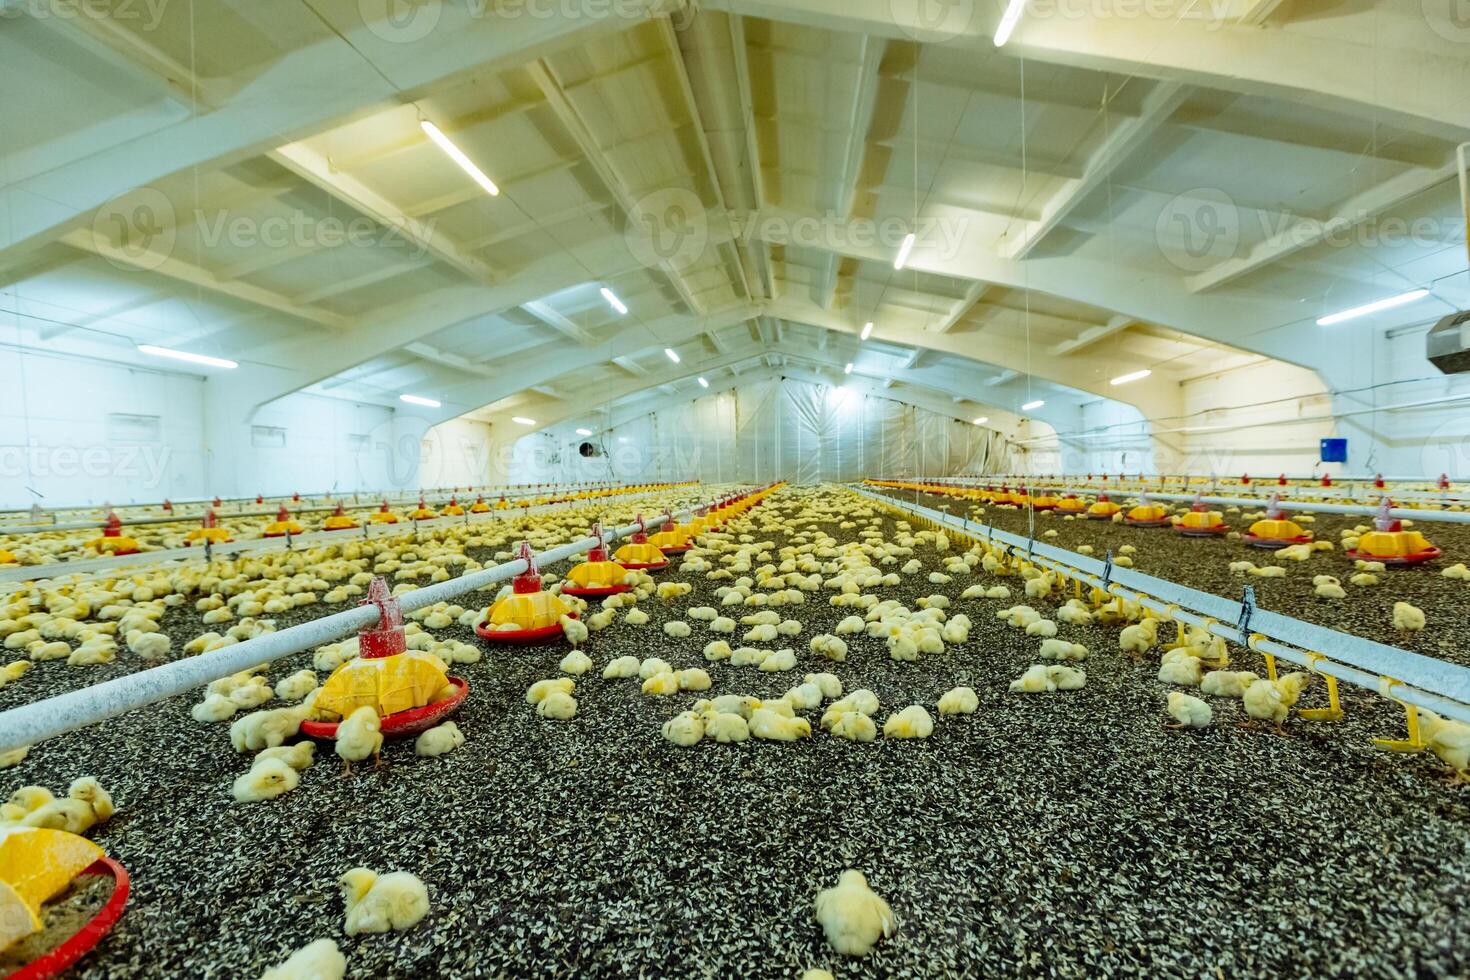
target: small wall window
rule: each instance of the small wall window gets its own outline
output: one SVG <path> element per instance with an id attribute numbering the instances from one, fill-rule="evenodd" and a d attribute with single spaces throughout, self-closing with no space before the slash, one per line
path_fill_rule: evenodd
<path id="1" fill-rule="evenodd" d="M 142 444 L 153 444 L 161 442 L 161 416 L 120 413 L 109 413 L 106 417 L 106 432 L 109 443 L 135 445 Z"/>
<path id="2" fill-rule="evenodd" d="M 285 427 L 251 425 L 251 444 L 253 448 L 285 448 L 287 443 L 287 433 Z"/>

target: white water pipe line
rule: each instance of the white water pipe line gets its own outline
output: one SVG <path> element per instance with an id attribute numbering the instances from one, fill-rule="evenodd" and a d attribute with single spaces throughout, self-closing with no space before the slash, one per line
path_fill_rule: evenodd
<path id="1" fill-rule="evenodd" d="M 1115 493 L 1122 497 L 1146 496 L 1152 500 L 1193 502 L 1197 495 L 1144 491 L 1128 491 L 1089 487 L 1059 487 L 1048 485 L 1039 487 L 1021 486 L 1016 489 L 1044 490 L 1049 494 L 1073 494 L 1081 496 L 1098 496 Z M 1377 517 L 1380 509 L 1372 506 L 1301 502 L 1282 498 L 1281 509 L 1290 512 L 1315 512 L 1346 515 Z M 1435 511 L 1415 508 L 1391 508 L 1388 515 L 1393 518 L 1451 523 L 1470 523 L 1470 512 Z M 1202 503 L 1230 506 L 1258 506 L 1265 502 L 1259 499 L 1210 496 L 1199 496 Z M 909 482 L 927 482 L 959 488 L 976 489 L 975 485 L 937 480 L 915 480 Z"/>
<path id="2" fill-rule="evenodd" d="M 0 753 L 37 743 L 198 688 L 213 681 L 300 652 L 370 626 L 379 621 L 380 611 L 376 605 L 365 604 L 206 654 L 182 659 L 0 713 Z M 396 598 L 405 614 L 506 580 L 527 570 L 526 561 L 519 559 L 411 591 Z M 537 566 L 554 564 L 593 549 L 598 539 L 585 538 L 536 555 Z M 610 542 L 638 531 L 642 525 L 634 523 L 603 534 L 603 539 Z M 661 524 L 672 516 L 665 513 L 645 523 Z M 672 514 L 687 518 L 692 509 Z"/>
<path id="3" fill-rule="evenodd" d="M 1252 609 L 1247 620 L 1243 604 L 1125 568 L 1115 567 L 1073 552 L 862 488 L 853 488 L 857 493 L 971 537 L 997 541 L 1028 554 L 1032 563 L 1136 602 L 1164 616 L 1210 630 L 1211 634 L 1371 691 L 1398 702 L 1426 708 L 1446 717 L 1470 723 L 1470 669 L 1258 608 Z M 1244 618 L 1246 633 L 1237 628 Z"/>

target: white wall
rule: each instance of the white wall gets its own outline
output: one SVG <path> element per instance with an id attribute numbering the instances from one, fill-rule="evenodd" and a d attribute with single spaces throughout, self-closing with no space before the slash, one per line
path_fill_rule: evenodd
<path id="1" fill-rule="evenodd" d="M 563 427 L 514 439 L 508 452 L 498 443 L 491 456 L 495 480 L 513 482 L 547 482 L 605 480 L 628 482 L 698 479 L 708 482 L 764 482 L 781 478 L 803 483 L 824 481 L 847 482 L 867 477 L 999 472 L 1012 465 L 1010 443 L 991 430 L 889 398 L 788 379 L 751 382 L 624 420 L 595 439 L 605 454 L 590 459 L 579 456 L 576 446 L 585 440 Z"/>
<path id="2" fill-rule="evenodd" d="M 165 496 L 184 498 L 204 495 L 204 465 L 201 422 L 202 378 L 133 368 L 111 363 L 56 354 L 7 348 L 0 356 L 0 507 L 59 506 L 82 503 L 156 501 Z"/>
<path id="3" fill-rule="evenodd" d="M 1295 474 L 1342 470 L 1341 465 L 1318 466 L 1321 438 L 1335 434 L 1331 416 L 1332 400 L 1319 376 L 1313 371 L 1275 360 L 1268 361 L 1194 379 L 1182 385 L 1186 418 L 1159 428 L 1182 428 L 1183 461 L 1170 464 L 1169 471 L 1237 476 L 1247 473 L 1255 475 Z"/>
<path id="4" fill-rule="evenodd" d="M 458 487 L 485 486 L 493 482 L 491 478 L 492 428 L 486 423 L 461 418 L 448 421 L 432 428 L 422 438 L 418 483 L 419 487 L 427 489 Z"/>

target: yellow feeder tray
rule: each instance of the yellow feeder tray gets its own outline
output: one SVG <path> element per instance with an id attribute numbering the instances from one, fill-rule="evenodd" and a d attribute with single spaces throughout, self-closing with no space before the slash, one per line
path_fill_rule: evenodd
<path id="1" fill-rule="evenodd" d="M 322 529 L 327 531 L 355 529 L 359 526 L 357 522 L 345 514 L 343 505 L 339 502 L 333 514 L 324 520 Z"/>
<path id="2" fill-rule="evenodd" d="M 1110 520 L 1113 516 L 1121 511 L 1121 506 L 1111 501 L 1106 493 L 1099 496 L 1097 501 L 1087 508 L 1086 515 L 1087 519 L 1102 520 Z"/>
<path id="3" fill-rule="evenodd" d="M 563 615 L 577 616 L 558 595 L 541 590 L 541 578 L 528 542 L 522 542 L 519 557 L 527 563 L 527 570 L 513 579 L 512 594 L 500 598 L 490 607 L 488 618 L 474 627 L 480 638 L 497 643 L 530 644 L 552 639 L 563 634 L 560 619 Z"/>
<path id="4" fill-rule="evenodd" d="M 605 543 L 592 547 L 585 561 L 577 564 L 567 571 L 561 592 L 583 598 L 598 598 L 629 591 L 633 586 L 625 580 L 630 576 L 629 570 L 620 564 L 610 560 Z M 601 542 L 604 538 L 600 523 L 594 523 L 589 534 Z"/>
<path id="5" fill-rule="evenodd" d="M 371 514 L 368 519 L 370 524 L 395 524 L 399 522 L 399 517 L 389 509 L 388 501 L 385 498 L 381 503 L 379 511 Z"/>
<path id="6" fill-rule="evenodd" d="M 1171 524 L 1169 511 L 1165 507 L 1151 503 L 1146 495 L 1141 495 L 1138 505 L 1130 509 L 1124 517 L 1124 522 L 1132 526 L 1145 527 L 1165 527 Z"/>
<path id="7" fill-rule="evenodd" d="M 1421 564 L 1440 556 L 1443 552 L 1419 532 L 1403 530 L 1401 521 L 1390 517 L 1391 501 L 1385 496 L 1380 505 L 1378 515 L 1375 519 L 1375 530 L 1361 535 L 1357 548 L 1347 551 L 1347 557 L 1354 560 L 1379 561 L 1387 565 L 1407 566 Z"/>
<path id="8" fill-rule="evenodd" d="M 191 544 L 202 541 L 214 544 L 231 542 L 232 538 L 228 530 L 218 526 L 215 511 L 211 508 L 206 510 L 202 520 L 201 527 L 190 531 L 185 537 L 186 543 Z"/>
<path id="9" fill-rule="evenodd" d="M 484 501 L 483 496 L 478 496 L 476 502 L 469 509 L 470 513 L 477 514 L 490 512 L 491 506 Z"/>
<path id="10" fill-rule="evenodd" d="M 303 533 L 304 529 L 302 525 L 290 517 L 287 507 L 283 503 L 278 510 L 276 521 L 266 525 L 263 531 L 263 537 L 280 537 L 289 533 L 294 535 Z"/>
<path id="11" fill-rule="evenodd" d="M 341 664 L 326 681 L 316 703 L 317 707 L 345 717 L 364 705 L 375 707 L 381 717 L 429 704 L 449 681 L 440 660 L 425 652 L 410 650 L 384 657 L 358 657 Z"/>
<path id="12" fill-rule="evenodd" d="M 1287 519 L 1280 505 L 1280 494 L 1273 494 L 1267 510 L 1266 518 L 1255 522 L 1242 537 L 1242 541 L 1253 547 L 1277 549 L 1297 544 L 1310 543 L 1314 537 L 1312 533 L 1303 530 L 1300 525 Z"/>
<path id="13" fill-rule="evenodd" d="M 1077 514 L 1083 512 L 1088 508 L 1085 502 L 1073 495 L 1069 495 L 1058 501 L 1056 509 L 1062 513 Z"/>
<path id="14" fill-rule="evenodd" d="M 689 525 L 676 525 L 671 519 L 661 527 L 660 531 L 648 537 L 649 543 L 654 545 L 664 554 L 676 554 L 686 552 L 692 547 Z"/>
<path id="15" fill-rule="evenodd" d="M 62 891 L 83 871 L 103 856 L 103 849 L 84 837 L 57 830 L 18 826 L 0 827 L 0 950 L 42 929 L 41 907 L 48 900 Z"/>
<path id="16" fill-rule="evenodd" d="M 636 517 L 640 530 L 633 534 L 629 543 L 619 548 L 612 557 L 621 565 L 629 570 L 658 570 L 664 568 L 669 564 L 669 560 L 660 549 L 648 541 L 644 519 L 641 514 Z"/>
<path id="17" fill-rule="evenodd" d="M 465 508 L 459 504 L 456 497 L 452 497 L 450 502 L 445 506 L 441 512 L 441 516 L 463 516 L 465 513 Z"/>
<path id="18" fill-rule="evenodd" d="M 421 497 L 417 508 L 408 515 L 411 520 L 431 520 L 436 518 L 440 515 L 428 508 L 423 498 Z"/>
<path id="19" fill-rule="evenodd" d="M 4 549 L 0 549 L 0 565 L 19 564 L 19 560 L 11 551 Z"/>
<path id="20" fill-rule="evenodd" d="M 1190 512 L 1174 522 L 1174 531 L 1188 537 L 1205 537 L 1222 535 L 1228 533 L 1229 527 L 1223 520 L 1222 512 L 1208 510 L 1202 499 L 1202 494 L 1196 494 L 1195 501 Z"/>
<path id="21" fill-rule="evenodd" d="M 100 554 L 121 555 L 136 554 L 140 549 L 140 545 L 136 540 L 122 534 L 121 519 L 113 512 L 109 512 L 102 536 L 87 542 L 86 547 Z"/>

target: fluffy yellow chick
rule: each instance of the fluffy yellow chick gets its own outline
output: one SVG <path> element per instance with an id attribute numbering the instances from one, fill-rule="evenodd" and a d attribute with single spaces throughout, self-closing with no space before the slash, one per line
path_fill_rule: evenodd
<path id="1" fill-rule="evenodd" d="M 1351 576 L 1349 580 L 1350 584 L 1361 587 L 1377 585 L 1379 582 L 1377 575 L 1365 572 L 1360 572 Z"/>
<path id="2" fill-rule="evenodd" d="M 1441 575 L 1446 578 L 1466 581 L 1470 581 L 1470 570 L 1465 563 L 1457 563 L 1442 570 Z"/>
<path id="3" fill-rule="evenodd" d="M 819 689 L 824 699 L 834 699 L 842 697 L 843 689 L 841 681 L 832 673 L 824 672 L 820 673 L 807 673 L 803 679 L 805 683 L 815 684 Z"/>
<path id="4" fill-rule="evenodd" d="M 577 700 L 571 695 L 562 691 L 554 691 L 536 704 L 537 713 L 540 717 L 556 720 L 569 720 L 575 716 L 578 704 Z"/>
<path id="5" fill-rule="evenodd" d="M 374 757 L 375 767 L 381 766 L 381 748 L 383 741 L 380 719 L 375 708 L 368 704 L 356 709 L 338 724 L 335 741 L 335 753 L 344 760 L 344 776 L 351 774 L 351 762 L 364 760 L 369 756 Z"/>
<path id="6" fill-rule="evenodd" d="M 640 661 L 634 656 L 622 656 L 611 661 L 604 669 L 602 675 L 604 679 L 623 679 L 635 677 L 639 675 Z"/>
<path id="7" fill-rule="evenodd" d="M 712 684 L 710 676 L 705 670 L 698 668 L 690 668 L 677 671 L 677 675 L 680 689 L 684 691 L 704 691 L 709 689 Z"/>
<path id="8" fill-rule="evenodd" d="M 1195 728 L 1206 727 L 1211 724 L 1213 713 L 1211 707 L 1201 699 L 1178 691 L 1169 692 L 1167 703 L 1167 713 L 1175 719 L 1174 723 L 1166 724 L 1165 728 L 1181 728 L 1188 727 Z"/>
<path id="9" fill-rule="evenodd" d="M 423 757 L 438 757 L 455 750 L 464 744 L 465 738 L 453 721 L 446 721 L 419 734 L 415 741 L 414 748 L 415 755 Z"/>
<path id="10" fill-rule="evenodd" d="M 559 661 L 559 669 L 566 674 L 574 676 L 580 676 L 591 670 L 594 665 L 590 657 L 579 650 L 574 649 Z"/>
<path id="11" fill-rule="evenodd" d="M 641 662 L 638 673 L 638 677 L 645 680 L 656 675 L 673 671 L 672 665 L 660 658 L 647 658 Z"/>
<path id="12" fill-rule="evenodd" d="M 815 900 L 815 916 L 832 948 L 843 955 L 867 956 L 882 938 L 891 937 L 897 930 L 897 923 L 889 904 L 871 889 L 861 871 L 850 869 L 843 872 L 836 886 L 820 891 Z"/>
<path id="13" fill-rule="evenodd" d="M 1157 631 L 1157 622 L 1149 617 L 1140 622 L 1126 627 L 1120 632 L 1119 641 L 1120 649 L 1124 652 L 1135 654 L 1145 653 L 1156 643 Z"/>
<path id="14" fill-rule="evenodd" d="M 828 634 L 821 634 L 813 638 L 809 643 L 809 649 L 831 661 L 838 662 L 845 662 L 848 646 L 839 636 Z M 855 619 L 858 617 L 849 617 Z"/>
<path id="15" fill-rule="evenodd" d="M 226 695 L 216 693 L 207 695 L 205 699 L 191 707 L 190 713 L 194 720 L 205 723 L 220 722 L 230 719 L 239 711 L 239 707 Z"/>
<path id="16" fill-rule="evenodd" d="M 339 880 L 346 912 L 345 931 L 349 936 L 408 929 L 420 922 L 428 913 L 430 906 L 427 888 L 419 878 L 407 872 L 399 871 L 380 875 L 366 868 L 349 869 Z"/>
<path id="17" fill-rule="evenodd" d="M 973 714 L 978 708 L 978 697 L 975 691 L 966 685 L 951 689 L 939 698 L 937 707 L 940 715 Z"/>
<path id="18" fill-rule="evenodd" d="M 1010 683 L 1009 690 L 1014 693 L 1045 693 L 1055 691 L 1056 685 L 1051 678 L 1046 665 L 1034 665 L 1026 670 L 1020 677 Z"/>
<path id="19" fill-rule="evenodd" d="M 675 620 L 667 622 L 663 625 L 663 632 L 670 637 L 679 638 L 686 638 L 691 635 L 692 629 L 687 622 Z"/>
<path id="20" fill-rule="evenodd" d="M 643 681 L 640 689 L 644 695 L 659 697 L 670 696 L 679 692 L 680 687 L 678 674 L 669 669 L 662 672 L 655 674 Z"/>
<path id="21" fill-rule="evenodd" d="M 704 735 L 719 743 L 726 744 L 746 741 L 750 736 L 748 723 L 739 713 L 716 712 L 704 720 Z"/>
<path id="22" fill-rule="evenodd" d="M 1398 601 L 1393 605 L 1393 626 L 1402 633 L 1422 631 L 1426 624 L 1426 616 L 1422 610 L 1406 602 Z"/>
<path id="23" fill-rule="evenodd" d="M 1273 682 L 1267 679 L 1258 680 L 1243 688 L 1242 701 L 1248 716 L 1252 719 L 1272 722 L 1278 735 L 1286 735 L 1282 725 L 1299 698 L 1302 691 L 1312 683 L 1312 675 L 1301 672 L 1294 672 L 1282 676 Z"/>
<path id="24" fill-rule="evenodd" d="M 812 736 L 810 725 L 805 719 L 788 717 L 781 714 L 770 705 L 764 705 L 752 712 L 748 727 L 751 735 L 759 739 L 782 741 L 794 741 Z"/>
<path id="25" fill-rule="evenodd" d="M 1341 586 L 1335 583 L 1325 582 L 1314 586 L 1314 595 L 1319 598 L 1332 599 L 1341 599 L 1346 597 L 1346 592 Z"/>
<path id="26" fill-rule="evenodd" d="M 558 621 L 565 637 L 571 645 L 575 648 L 586 642 L 590 634 L 587 626 L 582 622 L 567 615 L 562 615 Z"/>
<path id="27" fill-rule="evenodd" d="M 909 739 L 929 737 L 933 731 L 933 721 L 924 706 L 915 704 L 888 716 L 883 726 L 883 734 L 885 738 Z"/>
<path id="28" fill-rule="evenodd" d="M 332 939 L 319 939 L 296 951 L 287 960 L 275 967 L 268 969 L 259 980 L 343 980 L 346 973 L 346 959 Z"/>
<path id="29" fill-rule="evenodd" d="M 793 670 L 797 667 L 797 660 L 794 650 L 787 647 L 776 651 L 762 660 L 757 669 L 764 672 L 783 672 Z"/>
<path id="30" fill-rule="evenodd" d="M 662 734 L 665 739 L 681 747 L 688 747 L 696 744 L 705 737 L 705 722 L 694 712 L 686 710 L 668 721 L 662 727 Z"/>
<path id="31" fill-rule="evenodd" d="M 257 759 L 248 771 L 237 778 L 232 785 L 232 794 L 238 802 L 259 802 L 278 797 L 296 788 L 300 784 L 297 770 L 279 758 Z"/>
<path id="32" fill-rule="evenodd" d="M 317 674 L 309 670 L 301 670 L 283 679 L 275 685 L 274 693 L 277 698 L 288 701 L 301 701 L 318 686 Z"/>
<path id="33" fill-rule="evenodd" d="M 1209 695 L 1240 697 L 1245 689 L 1259 678 L 1255 673 L 1248 671 L 1215 670 L 1204 674 L 1200 684 L 1202 693 Z"/>
<path id="34" fill-rule="evenodd" d="M 264 749 L 255 756 L 254 764 L 266 759 L 278 759 L 291 766 L 294 770 L 301 771 L 310 767 L 314 761 L 316 745 L 310 741 L 303 741 L 294 745 L 277 747 Z"/>
<path id="35" fill-rule="evenodd" d="M 533 683 L 527 690 L 525 698 L 526 702 L 531 705 L 536 705 L 553 693 L 558 692 L 570 695 L 575 691 L 575 681 L 570 677 L 560 677 L 541 680 Z"/>
<path id="36" fill-rule="evenodd" d="M 1429 749 L 1451 769 L 1451 780 L 1456 783 L 1470 783 L 1470 725 L 1451 719 L 1446 719 L 1427 709 L 1418 708 L 1420 733 Z"/>
<path id="37" fill-rule="evenodd" d="M 1078 690 L 1086 686 L 1086 675 L 1083 670 L 1066 666 L 1061 664 L 1055 664 L 1045 667 L 1048 677 L 1058 690 Z"/>
<path id="38" fill-rule="evenodd" d="M 1157 678 L 1161 682 L 1186 686 L 1199 686 L 1202 678 L 1202 670 L 1199 658 L 1189 653 L 1187 648 L 1178 648 L 1165 657 L 1161 663 Z"/>

